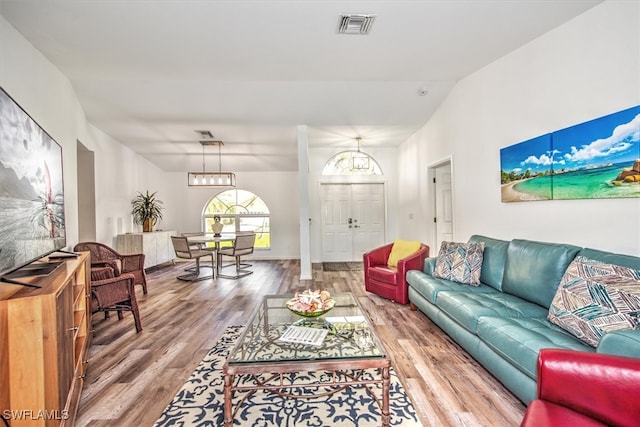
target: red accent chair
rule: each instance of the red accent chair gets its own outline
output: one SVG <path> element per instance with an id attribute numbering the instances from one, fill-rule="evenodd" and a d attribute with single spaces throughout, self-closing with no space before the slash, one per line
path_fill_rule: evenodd
<path id="1" fill-rule="evenodd" d="M 529 404 L 520 427 L 565 426 L 578 426 L 583 427 L 611 425 L 612 426 L 638 426 L 640 421 L 640 359 L 599 353 L 591 353 L 572 350 L 542 349 L 538 355 L 537 398 Z"/>
<path id="2" fill-rule="evenodd" d="M 401 304 L 408 304 L 408 285 L 406 281 L 406 273 L 410 270 L 422 270 L 424 266 L 424 260 L 429 254 L 429 246 L 422 244 L 419 250 L 411 255 L 399 260 L 396 268 L 388 266 L 388 259 L 392 249 L 393 243 L 375 249 L 363 254 L 363 261 L 365 288 L 368 291 Z"/>

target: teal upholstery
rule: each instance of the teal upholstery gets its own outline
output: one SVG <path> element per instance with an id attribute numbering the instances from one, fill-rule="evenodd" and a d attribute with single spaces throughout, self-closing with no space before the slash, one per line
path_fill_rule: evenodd
<path id="1" fill-rule="evenodd" d="M 531 378 L 535 380 L 536 376 L 536 367 L 539 350 L 543 348 L 558 348 L 578 350 L 593 352 L 591 348 L 563 330 L 552 324 L 543 318 L 518 318 L 496 317 L 482 317 L 479 322 L 477 334 L 490 348 L 514 365 Z"/>
<path id="2" fill-rule="evenodd" d="M 601 340 L 595 352 L 631 357 L 640 357 L 640 335 L 637 330 L 622 330 L 609 333 L 607 333 Z"/>
<path id="3" fill-rule="evenodd" d="M 443 292 L 439 293 L 437 299 L 437 305 L 441 310 L 471 332 L 477 333 L 477 326 L 478 320 L 485 316 L 506 317 L 523 317 L 546 318 L 547 310 L 535 304 L 523 300 L 515 296 L 493 290 L 493 292 L 485 293 Z"/>
<path id="4" fill-rule="evenodd" d="M 444 291 L 450 291 L 466 293 L 479 293 L 492 292 L 494 288 L 484 285 L 476 286 L 472 286 L 451 281 L 444 279 L 435 278 L 416 270 L 411 270 L 407 272 L 407 280 L 408 282 L 411 275 L 415 288 L 419 289 L 420 294 L 427 298 L 431 303 L 435 303 L 438 293 Z"/>
<path id="5" fill-rule="evenodd" d="M 502 290 L 502 283 L 504 270 L 509 242 L 478 235 L 474 235 L 469 240 L 470 243 L 484 243 L 485 247 L 483 257 L 483 261 L 480 279 L 482 283 L 486 284 L 498 290 Z"/>
<path id="6" fill-rule="evenodd" d="M 538 242 L 523 240 L 511 240 L 507 252 L 507 260 L 505 267 L 502 291 L 509 293 L 548 308 L 556 292 L 558 286 L 566 269 L 579 251 L 579 247 L 570 245 Z"/>
<path id="7" fill-rule="evenodd" d="M 418 308 L 527 405 L 536 395 L 536 361 L 541 348 L 558 348 L 607 353 L 640 358 L 640 330 L 617 331 L 605 334 L 596 350 L 547 320 L 549 307 L 565 270 L 578 253 L 589 258 L 640 270 L 640 258 L 591 249 L 582 249 L 574 245 L 531 241 L 518 239 L 507 241 L 476 235 L 468 240 L 474 243 L 485 242 L 480 286 L 471 286 L 431 277 L 437 259 L 426 258 L 423 270 L 410 270 L 406 276 L 409 285 L 408 294 L 413 309 Z"/>
<path id="8" fill-rule="evenodd" d="M 615 264 L 633 269 L 640 270 L 640 258 L 627 255 L 619 254 L 587 248 L 580 250 L 579 256 L 580 255 L 586 258 L 595 260 L 611 264 Z"/>

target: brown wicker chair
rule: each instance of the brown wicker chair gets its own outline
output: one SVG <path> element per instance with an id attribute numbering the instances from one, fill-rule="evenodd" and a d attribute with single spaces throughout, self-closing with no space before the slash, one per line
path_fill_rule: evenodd
<path id="1" fill-rule="evenodd" d="M 89 251 L 91 254 L 91 263 L 92 267 L 96 267 L 111 266 L 116 277 L 125 273 L 129 273 L 134 276 L 136 285 L 141 285 L 143 289 L 143 294 L 147 295 L 147 287 L 146 274 L 144 268 L 145 257 L 144 254 L 139 254 L 123 255 L 106 245 L 96 242 L 80 242 L 74 246 L 74 251 Z"/>
<path id="2" fill-rule="evenodd" d="M 105 318 L 109 318 L 109 311 L 116 311 L 118 315 L 118 319 L 122 321 L 123 315 L 123 311 L 130 311 L 134 318 L 136 332 L 140 332 L 142 328 L 140 317 L 134 286 L 135 278 L 133 274 L 125 273 L 115 276 L 115 272 L 111 266 L 91 268 L 91 313 L 101 312 L 105 312 Z"/>

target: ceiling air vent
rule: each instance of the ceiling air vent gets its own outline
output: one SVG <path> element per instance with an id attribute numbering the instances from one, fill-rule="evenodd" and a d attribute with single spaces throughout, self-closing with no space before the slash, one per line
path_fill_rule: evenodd
<path id="1" fill-rule="evenodd" d="M 351 14 L 347 15 L 342 15 L 339 17 L 338 28 L 337 32 L 340 34 L 350 34 L 367 35 L 369 32 L 376 15 Z"/>

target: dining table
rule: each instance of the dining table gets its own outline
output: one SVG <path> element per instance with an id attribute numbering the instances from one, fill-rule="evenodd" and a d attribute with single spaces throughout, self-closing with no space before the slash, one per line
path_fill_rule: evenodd
<path id="1" fill-rule="evenodd" d="M 236 233 L 222 233 L 218 236 L 211 233 L 206 233 L 202 235 L 187 236 L 187 239 L 190 244 L 206 245 L 208 243 L 214 243 L 216 255 L 215 275 L 218 276 L 220 272 L 222 257 L 220 253 L 220 247 L 222 242 L 234 242 L 236 238 Z"/>

